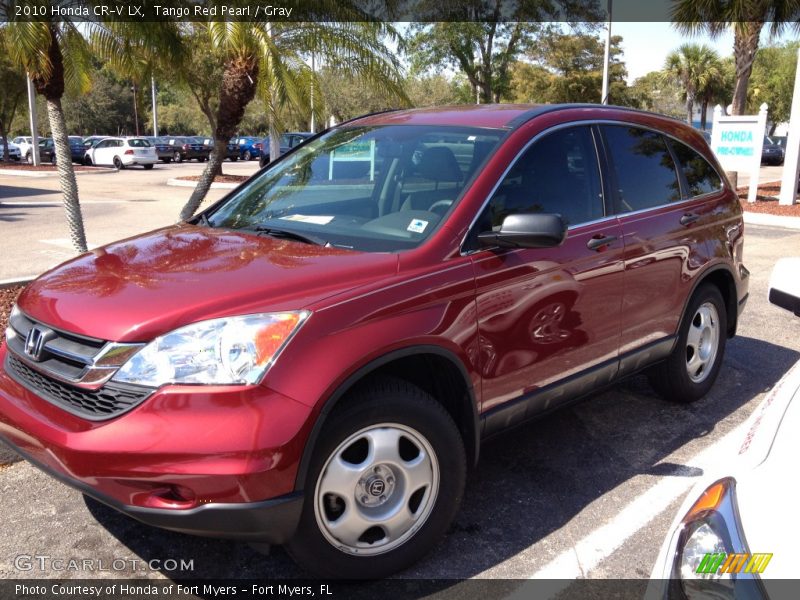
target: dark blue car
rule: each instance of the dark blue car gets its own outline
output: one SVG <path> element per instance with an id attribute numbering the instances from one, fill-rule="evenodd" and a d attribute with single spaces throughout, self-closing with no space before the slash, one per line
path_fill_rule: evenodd
<path id="1" fill-rule="evenodd" d="M 83 163 L 86 147 L 84 144 L 83 138 L 79 136 L 68 136 L 72 162 L 77 163 Z"/>
<path id="2" fill-rule="evenodd" d="M 246 136 L 234 137 L 230 142 L 231 144 L 235 144 L 238 148 L 240 158 L 247 161 L 259 158 L 263 152 L 263 144 L 261 138 Z"/>

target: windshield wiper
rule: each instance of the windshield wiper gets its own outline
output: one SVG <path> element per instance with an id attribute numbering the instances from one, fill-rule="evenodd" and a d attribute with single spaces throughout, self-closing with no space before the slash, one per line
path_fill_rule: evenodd
<path id="1" fill-rule="evenodd" d="M 264 226 L 253 226 L 255 227 L 242 228 L 241 231 L 249 231 L 261 234 L 265 234 L 273 237 L 291 239 L 315 245 L 323 246 L 327 246 L 327 241 L 312 235 L 300 233 L 295 231 L 272 227 Z"/>

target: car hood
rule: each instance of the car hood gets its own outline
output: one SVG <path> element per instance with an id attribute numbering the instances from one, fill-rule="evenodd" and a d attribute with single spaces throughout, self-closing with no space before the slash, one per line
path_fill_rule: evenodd
<path id="1" fill-rule="evenodd" d="M 397 255 L 368 253 L 311 245 L 295 241 L 184 224 L 162 229 L 100 248 L 63 264 L 39 277 L 25 289 L 18 301 L 20 309 L 31 317 L 56 328 L 100 339 L 131 342 L 146 341 L 185 324 L 216 317 L 282 310 L 300 309 L 327 297 L 397 273 Z"/>

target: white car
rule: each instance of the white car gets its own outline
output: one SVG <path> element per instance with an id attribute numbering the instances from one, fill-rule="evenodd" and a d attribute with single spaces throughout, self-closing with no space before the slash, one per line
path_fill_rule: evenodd
<path id="1" fill-rule="evenodd" d="M 8 142 L 9 156 L 9 160 L 20 161 L 22 155 L 21 154 L 19 146 L 10 141 Z M 0 160 L 5 160 L 4 151 L 5 153 L 4 147 L 0 139 Z"/>
<path id="2" fill-rule="evenodd" d="M 28 136 L 18 136 L 11 141 L 19 148 L 21 157 L 26 157 L 32 146 L 32 137 Z"/>
<path id="3" fill-rule="evenodd" d="M 151 169 L 158 160 L 155 147 L 151 145 L 149 140 L 142 138 L 132 138 L 110 137 L 101 141 L 86 151 L 83 164 L 90 165 L 112 165 L 118 169 L 122 169 L 134 165 L 141 165 L 146 169 Z"/>
<path id="4" fill-rule="evenodd" d="M 797 460 L 800 453 L 800 362 L 797 362 L 774 387 L 750 418 L 738 454 L 699 481 L 686 498 L 661 549 L 652 573 L 647 598 L 783 598 L 779 581 L 798 578 L 796 541 L 800 535 L 800 520 L 796 516 L 794 503 L 797 498 Z M 770 302 L 800 315 L 800 257 L 779 260 L 773 271 L 769 295 Z"/>

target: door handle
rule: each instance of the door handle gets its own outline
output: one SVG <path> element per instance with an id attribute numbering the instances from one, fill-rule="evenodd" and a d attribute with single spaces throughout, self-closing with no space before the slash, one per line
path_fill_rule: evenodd
<path id="1" fill-rule="evenodd" d="M 599 251 L 603 249 L 618 239 L 617 236 L 602 236 L 597 237 L 592 237 L 587 243 L 587 248 L 591 250 Z"/>
<path id="2" fill-rule="evenodd" d="M 685 213 L 680 219 L 680 224 L 686 226 L 690 225 L 700 219 L 699 215 L 692 213 Z"/>

